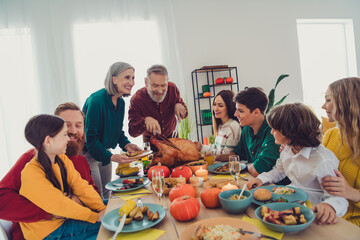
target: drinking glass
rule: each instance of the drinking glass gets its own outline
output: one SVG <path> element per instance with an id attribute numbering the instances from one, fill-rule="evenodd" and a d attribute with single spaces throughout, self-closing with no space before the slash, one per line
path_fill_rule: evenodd
<path id="1" fill-rule="evenodd" d="M 195 141 L 195 137 L 194 133 L 188 133 L 188 137 L 187 135 L 188 139 L 189 140 L 193 142 Z"/>
<path id="2" fill-rule="evenodd" d="M 234 178 L 235 184 L 237 187 L 237 182 L 239 174 L 240 174 L 241 168 L 240 160 L 239 156 L 235 155 L 231 155 L 230 157 L 229 155 L 229 170 L 231 174 Z"/>
<path id="3" fill-rule="evenodd" d="M 144 150 L 150 150 L 150 142 L 144 142 L 143 145 Z"/>
<path id="4" fill-rule="evenodd" d="M 161 197 L 163 193 L 165 186 L 164 177 L 164 173 L 162 169 L 154 169 L 152 172 L 152 188 L 159 199 L 159 205 L 163 205 L 161 203 Z"/>

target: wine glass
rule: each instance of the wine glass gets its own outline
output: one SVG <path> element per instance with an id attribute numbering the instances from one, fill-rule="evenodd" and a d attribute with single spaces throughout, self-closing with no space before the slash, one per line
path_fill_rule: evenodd
<path id="1" fill-rule="evenodd" d="M 159 205 L 163 205 L 161 203 L 161 198 L 165 187 L 164 174 L 163 170 L 161 169 L 154 169 L 152 172 L 152 188 L 159 199 Z"/>
<path id="2" fill-rule="evenodd" d="M 237 187 L 237 180 L 241 170 L 241 165 L 239 156 L 235 155 L 231 155 L 230 157 L 229 155 L 229 170 L 231 174 L 234 178 L 235 184 Z"/>

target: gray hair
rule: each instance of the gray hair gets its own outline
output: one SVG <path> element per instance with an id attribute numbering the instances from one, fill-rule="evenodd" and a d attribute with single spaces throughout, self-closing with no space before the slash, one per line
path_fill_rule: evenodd
<path id="1" fill-rule="evenodd" d="M 106 92 L 110 95 L 115 95 L 119 94 L 119 93 L 115 85 L 112 80 L 112 77 L 116 77 L 117 76 L 123 72 L 128 69 L 132 69 L 135 71 L 134 67 L 127 63 L 123 62 L 117 62 L 113 64 L 112 64 L 109 69 L 106 76 L 104 84 L 105 86 Z"/>
<path id="2" fill-rule="evenodd" d="M 168 78 L 168 72 L 165 66 L 161 65 L 157 64 L 159 65 L 154 65 L 147 69 L 147 79 L 149 79 L 150 74 L 153 73 L 161 75 L 166 75 Z"/>

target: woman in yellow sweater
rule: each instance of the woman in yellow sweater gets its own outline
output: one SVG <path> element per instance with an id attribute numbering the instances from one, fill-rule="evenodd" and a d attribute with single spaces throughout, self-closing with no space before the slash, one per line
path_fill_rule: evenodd
<path id="1" fill-rule="evenodd" d="M 323 188 L 333 195 L 345 197 L 349 202 L 348 212 L 342 217 L 360 227 L 360 78 L 353 77 L 341 79 L 330 84 L 326 92 L 325 99 L 325 103 L 322 108 L 326 110 L 330 122 L 335 120 L 338 126 L 328 130 L 325 135 L 323 141 L 323 145 L 335 153 L 340 162 L 339 165 L 339 171 L 336 172 L 337 177 L 325 177 L 322 184 Z"/>
<path id="2" fill-rule="evenodd" d="M 80 175 L 75 169 L 72 163 L 65 154 L 67 143 L 70 139 L 67 135 L 67 127 L 63 119 L 52 115 L 37 115 L 30 119 L 25 128 L 25 137 L 37 150 L 37 154 L 25 167 L 21 173 L 21 183 L 20 194 L 47 212 L 53 215 L 52 219 L 29 223 L 20 223 L 21 228 L 26 239 L 83 239 L 96 236 L 100 226 L 100 222 L 104 214 L 106 208 L 99 195 L 89 183 L 82 179 Z"/>

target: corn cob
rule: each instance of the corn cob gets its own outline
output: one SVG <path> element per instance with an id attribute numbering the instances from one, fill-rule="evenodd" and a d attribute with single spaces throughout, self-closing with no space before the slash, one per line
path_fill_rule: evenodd
<path id="1" fill-rule="evenodd" d="M 128 200 L 119 210 L 119 214 L 121 218 L 124 215 L 122 214 L 126 214 L 127 217 L 131 211 L 136 207 L 136 205 L 135 201 L 131 200 Z"/>
<path id="2" fill-rule="evenodd" d="M 138 167 L 134 167 L 132 168 L 124 168 L 120 169 L 119 174 L 122 175 L 129 175 L 135 173 L 136 173 L 140 170 L 139 169 Z"/>

